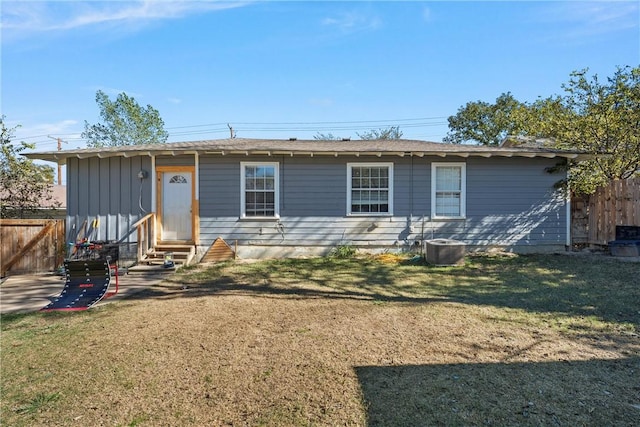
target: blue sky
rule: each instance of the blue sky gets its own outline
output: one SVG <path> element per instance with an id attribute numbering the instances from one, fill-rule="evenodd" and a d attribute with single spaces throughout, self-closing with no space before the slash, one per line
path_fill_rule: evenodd
<path id="1" fill-rule="evenodd" d="M 172 141 L 226 138 L 229 134 L 226 123 L 232 124 L 239 138 L 311 138 L 318 132 L 353 138 L 367 129 L 399 125 L 405 138 L 440 141 L 447 132 L 446 118 L 470 101 L 491 101 L 508 90 L 521 102 L 560 93 L 571 71 L 588 68 L 602 78 L 612 75 L 617 66 L 640 65 L 640 1 L 609 2 L 547 1 L 525 2 L 319 1 L 191 2 L 185 1 L 97 2 L 58 1 L 54 2 L 2 1 L 1 111 L 10 125 L 21 125 L 15 139 L 35 143 L 38 151 L 56 149 L 56 141 L 47 136 L 64 138 L 66 149 L 85 146 L 80 136 L 86 119 L 90 124 L 100 121 L 94 95 L 100 88 L 113 98 L 123 90 L 143 105 L 149 104 L 159 110 Z"/>

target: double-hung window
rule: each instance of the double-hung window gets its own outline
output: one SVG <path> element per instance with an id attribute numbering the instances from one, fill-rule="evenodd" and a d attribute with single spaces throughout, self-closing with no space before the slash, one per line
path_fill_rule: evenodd
<path id="1" fill-rule="evenodd" d="M 466 180 L 466 163 L 443 163 L 432 163 L 431 197 L 432 217 L 436 219 L 440 218 L 447 219 L 458 219 L 465 218 Z"/>
<path id="2" fill-rule="evenodd" d="M 250 162 L 241 162 L 241 218 L 277 218 L 279 215 L 279 167 L 278 163 Z"/>
<path id="3" fill-rule="evenodd" d="M 391 215 L 393 212 L 393 163 L 384 163 L 347 163 L 347 169 L 348 173 L 347 206 L 347 215 Z"/>

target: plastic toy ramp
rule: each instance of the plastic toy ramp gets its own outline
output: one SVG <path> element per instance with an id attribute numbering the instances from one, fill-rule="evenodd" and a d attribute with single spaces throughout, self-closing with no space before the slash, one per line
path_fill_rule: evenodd
<path id="1" fill-rule="evenodd" d="M 48 305 L 41 309 L 41 311 L 72 311 L 85 310 L 96 304 L 104 297 L 108 290 L 111 278 L 110 264 L 105 260 L 87 260 L 83 261 L 65 261 L 66 281 L 65 286 L 60 295 Z"/>

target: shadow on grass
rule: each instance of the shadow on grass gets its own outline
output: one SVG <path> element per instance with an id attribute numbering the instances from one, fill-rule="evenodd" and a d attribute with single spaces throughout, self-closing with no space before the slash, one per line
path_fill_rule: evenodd
<path id="1" fill-rule="evenodd" d="M 589 258 L 547 255 L 542 256 L 494 257 L 469 257 L 465 265 L 458 267 L 435 267 L 416 260 L 395 264 L 384 263 L 371 258 L 355 259 L 331 259 L 325 258 L 272 260 L 249 264 L 224 264 L 184 271 L 158 286 L 135 295 L 131 298 L 164 298 L 197 297 L 228 294 L 275 298 L 311 298 L 344 299 L 421 304 L 446 301 L 466 304 L 521 309 L 529 312 L 558 314 L 596 318 L 601 320 L 633 324 L 640 329 L 640 264 L 601 259 L 596 262 Z"/>
<path id="2" fill-rule="evenodd" d="M 470 267 L 475 273 L 453 272 L 459 279 L 436 292 L 433 296 L 446 298 L 460 303 L 522 309 L 529 312 L 562 314 L 571 316 L 592 317 L 606 321 L 635 324 L 636 330 L 640 328 L 640 263 L 625 263 L 614 260 L 573 257 L 561 255 L 549 255 L 547 256 L 521 256 L 507 261 L 494 258 L 478 258 Z"/>
<path id="3" fill-rule="evenodd" d="M 319 258 L 305 259 L 270 260 L 251 264 L 240 265 L 239 271 L 234 271 L 235 266 L 231 263 L 210 266 L 204 271 L 187 269 L 156 287 L 147 289 L 130 297 L 139 299 L 156 298 L 200 297 L 211 295 L 239 295 L 259 297 L 305 299 L 316 298 L 415 303 L 429 303 L 443 298 L 420 297 L 413 288 L 406 292 L 403 285 L 396 283 L 398 274 L 394 271 L 394 267 L 369 260 Z"/>
<path id="4" fill-rule="evenodd" d="M 361 387 L 367 413 L 367 426 L 477 425 L 636 425 L 640 417 L 640 384 L 636 378 L 640 369 L 640 357 L 626 359 L 531 363 L 495 364 L 463 364 L 396 366 L 362 366 L 354 368 Z"/>

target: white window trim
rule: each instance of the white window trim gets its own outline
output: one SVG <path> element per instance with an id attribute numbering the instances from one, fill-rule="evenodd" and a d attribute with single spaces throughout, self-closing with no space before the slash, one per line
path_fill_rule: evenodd
<path id="1" fill-rule="evenodd" d="M 279 164 L 278 162 L 240 162 L 241 168 L 240 167 L 241 178 L 241 193 L 240 210 L 242 219 L 254 219 L 258 220 L 263 219 L 269 219 L 280 218 L 280 187 Z M 245 186 L 246 182 L 246 166 L 269 166 L 274 167 L 275 176 L 274 177 L 275 182 L 274 185 L 274 216 L 246 216 L 246 190 Z"/>
<path id="2" fill-rule="evenodd" d="M 373 216 L 384 217 L 393 216 L 393 204 L 394 194 L 393 189 L 394 185 L 393 162 L 349 162 L 347 165 L 347 198 L 346 215 L 349 216 L 364 216 L 362 217 Z M 388 200 L 389 212 L 383 212 L 377 213 L 373 212 L 361 213 L 352 213 L 351 210 L 352 188 L 352 167 L 387 167 L 389 172 L 388 175 L 389 185 L 388 192 Z"/>
<path id="3" fill-rule="evenodd" d="M 431 213 L 433 219 L 466 219 L 466 162 L 433 162 L 431 165 Z M 445 216 L 436 214 L 436 183 L 437 169 L 440 167 L 461 167 L 461 183 L 460 216 Z"/>

